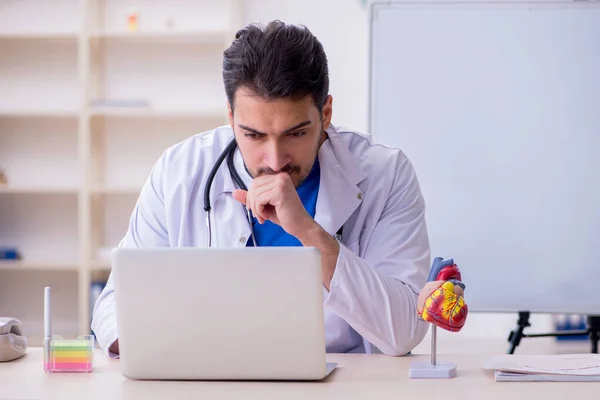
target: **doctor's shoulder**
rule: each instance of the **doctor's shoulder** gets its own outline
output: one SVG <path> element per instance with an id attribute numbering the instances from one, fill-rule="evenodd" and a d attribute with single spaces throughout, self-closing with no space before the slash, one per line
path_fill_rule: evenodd
<path id="1" fill-rule="evenodd" d="M 227 125 L 192 135 L 173 145 L 165 149 L 159 159 L 155 164 L 154 169 L 158 169 L 163 178 L 167 180 L 169 185 L 186 185 L 199 180 L 198 177 L 207 175 L 221 153 L 233 138 L 233 132 L 230 126 Z"/>
<path id="2" fill-rule="evenodd" d="M 377 187 L 382 188 L 389 187 L 392 185 L 401 185 L 406 182 L 406 179 L 412 179 L 416 180 L 416 175 L 412 164 L 407 156 L 401 148 L 391 146 L 379 141 L 371 134 L 340 127 L 336 130 L 347 145 L 354 158 L 359 164 L 365 175 L 366 180 L 375 180 L 379 181 L 384 180 L 388 182 L 378 182 Z"/>
<path id="3" fill-rule="evenodd" d="M 221 126 L 214 129 L 191 135 L 165 149 L 155 162 L 151 169 L 147 180 L 142 191 L 142 195 L 147 194 L 153 196 L 158 195 L 167 207 L 171 201 L 183 200 L 182 196 L 189 197 L 190 193 L 202 193 L 206 178 L 208 174 L 218 157 L 234 136 L 230 126 Z"/>

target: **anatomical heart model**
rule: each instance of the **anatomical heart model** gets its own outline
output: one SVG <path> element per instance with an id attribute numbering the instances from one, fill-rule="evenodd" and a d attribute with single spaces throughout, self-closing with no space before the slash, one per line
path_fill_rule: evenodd
<path id="1" fill-rule="evenodd" d="M 456 365 L 449 363 L 437 363 L 436 358 L 437 327 L 453 332 L 459 332 L 464 325 L 468 314 L 468 308 L 464 299 L 465 286 L 461 281 L 461 273 L 453 259 L 445 260 L 439 257 L 434 259 L 427 281 L 419 295 L 417 306 L 417 313 L 420 318 L 432 324 L 432 330 L 431 363 L 416 362 L 411 365 L 409 372 L 410 378 L 451 378 L 456 376 Z"/>

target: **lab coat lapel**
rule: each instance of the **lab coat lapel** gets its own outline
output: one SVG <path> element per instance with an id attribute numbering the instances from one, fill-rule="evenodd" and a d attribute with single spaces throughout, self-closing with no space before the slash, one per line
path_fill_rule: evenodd
<path id="1" fill-rule="evenodd" d="M 320 166 L 320 184 L 316 207 L 315 220 L 322 228 L 332 235 L 343 225 L 362 202 L 363 194 L 357 185 L 365 178 L 364 172 L 355 159 L 345 143 L 332 125 L 327 130 L 328 138 L 321 147 L 318 154 Z"/>
<path id="2" fill-rule="evenodd" d="M 246 242 L 250 235 L 251 231 L 245 212 L 244 206 L 233 198 L 232 194 L 237 188 L 230 174 L 227 164 L 226 158 L 221 166 L 219 173 L 215 178 L 215 189 L 214 200 L 211 201 L 213 205 L 213 215 L 216 223 L 212 226 L 214 238 L 213 246 L 226 247 L 242 247 L 246 246 Z M 237 148 L 234 158 L 234 164 L 240 176 L 248 187 L 251 179 L 245 171 L 242 156 Z"/>

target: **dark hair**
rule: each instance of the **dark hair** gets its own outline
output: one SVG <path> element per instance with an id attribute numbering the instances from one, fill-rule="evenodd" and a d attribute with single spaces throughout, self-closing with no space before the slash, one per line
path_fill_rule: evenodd
<path id="1" fill-rule="evenodd" d="M 223 64 L 223 80 L 228 100 L 233 110 L 236 90 L 241 87 L 246 87 L 266 100 L 281 98 L 299 99 L 311 94 L 316 107 L 321 111 L 329 92 L 329 82 L 327 60 L 323 47 L 317 39 L 306 27 L 286 24 L 276 19 L 264 27 L 258 24 L 251 24 L 238 31 L 231 46 L 224 51 Z"/>

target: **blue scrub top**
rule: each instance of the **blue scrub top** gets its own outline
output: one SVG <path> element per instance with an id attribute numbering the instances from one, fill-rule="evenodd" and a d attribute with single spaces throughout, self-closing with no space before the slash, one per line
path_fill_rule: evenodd
<path id="1" fill-rule="evenodd" d="M 255 237 L 259 246 L 302 246 L 301 242 L 295 237 L 284 231 L 280 226 L 269 221 L 266 221 L 260 225 L 255 217 L 253 223 Z M 307 177 L 297 189 L 299 197 L 307 212 L 314 218 L 316 209 L 316 204 L 319 190 L 320 178 L 320 168 L 318 158 L 317 158 L 310 173 Z M 254 246 L 252 238 L 247 241 L 247 246 Z"/>

